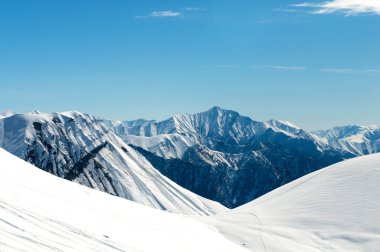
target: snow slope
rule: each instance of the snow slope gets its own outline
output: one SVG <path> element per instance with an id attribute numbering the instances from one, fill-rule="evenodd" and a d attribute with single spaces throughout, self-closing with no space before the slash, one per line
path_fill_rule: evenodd
<path id="1" fill-rule="evenodd" d="M 132 148 L 128 146 L 107 127 L 102 121 L 92 116 L 73 111 L 61 113 L 43 113 L 37 112 L 25 114 L 19 114 L 0 119 L 0 147 L 44 170 L 71 181 L 115 195 L 155 208 L 178 213 L 208 215 L 226 209 L 218 203 L 203 198 L 179 186 L 156 170 L 146 159 Z"/>
<path id="2" fill-rule="evenodd" d="M 312 173 L 279 188 L 255 200 L 227 213 L 218 214 L 214 217 L 203 218 L 204 222 L 211 223 L 218 228 L 221 232 L 232 240 L 254 251 L 379 251 L 380 245 L 380 153 L 347 160 Z"/>
<path id="3" fill-rule="evenodd" d="M 35 167 L 0 149 L 0 251 L 126 251 L 131 252 L 140 251 L 165 251 L 169 252 L 188 251 L 213 251 L 217 252 L 244 251 L 244 249 L 226 239 L 210 227 L 184 216 L 153 209 L 139 204 L 66 181 L 40 170 Z"/>

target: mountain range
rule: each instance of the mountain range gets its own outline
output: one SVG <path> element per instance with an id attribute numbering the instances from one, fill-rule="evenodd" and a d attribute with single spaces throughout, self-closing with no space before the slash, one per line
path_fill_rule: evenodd
<path id="1" fill-rule="evenodd" d="M 62 178 L 114 195 L 138 202 L 151 207 L 178 213 L 207 215 L 225 209 L 221 205 L 199 196 L 179 186 L 157 171 L 143 156 L 127 145 L 107 127 L 103 121 L 95 117 L 77 112 L 49 113 L 32 112 L 25 114 L 14 114 L 0 119 L 0 147 L 43 170 Z"/>
<path id="2" fill-rule="evenodd" d="M 354 131 L 349 126 L 340 128 L 346 131 L 346 135 L 329 133 L 337 131 L 336 128 L 323 131 L 309 132 L 287 121 L 273 120 L 262 122 L 255 121 L 234 111 L 214 107 L 207 111 L 195 114 L 187 114 L 175 116 L 163 121 L 140 120 L 123 122 L 113 125 L 113 131 L 127 143 L 132 146 L 141 153 L 163 174 L 180 185 L 202 196 L 217 201 L 230 208 L 234 208 L 250 201 L 276 188 L 302 176 L 334 163 L 363 154 L 373 153 L 377 151 L 380 137 L 379 132 L 380 127 L 358 127 L 363 129 Z M 359 133 L 363 136 L 360 144 L 352 142 Z M 347 148 L 354 145 L 356 148 Z"/>
<path id="3" fill-rule="evenodd" d="M 147 120 L 142 119 L 131 121 L 115 122 L 78 112 L 48 113 L 33 112 L 25 114 L 3 113 L 0 119 L 0 147 L 50 173 L 92 188 L 142 203 L 148 206 L 180 213 L 207 215 L 225 211 L 224 207 L 214 202 L 216 201 L 229 208 L 238 207 L 304 175 L 340 161 L 361 155 L 378 152 L 379 148 L 380 134 L 380 126 L 347 126 L 312 132 L 304 130 L 287 121 L 272 120 L 265 122 L 255 121 L 234 111 L 214 107 L 207 111 L 195 114 L 187 114 L 175 116 L 163 121 Z"/>

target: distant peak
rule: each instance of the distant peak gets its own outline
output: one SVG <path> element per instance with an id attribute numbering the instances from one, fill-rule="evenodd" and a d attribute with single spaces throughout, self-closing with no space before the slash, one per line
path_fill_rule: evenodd
<path id="1" fill-rule="evenodd" d="M 215 106 L 213 107 L 207 111 L 205 112 L 213 112 L 222 114 L 228 112 L 232 112 L 237 113 L 237 112 L 230 110 L 222 108 L 218 106 Z"/>
<path id="2" fill-rule="evenodd" d="M 222 107 L 216 106 L 214 106 L 209 110 L 214 111 L 220 111 L 225 109 L 220 108 Z"/>
<path id="3" fill-rule="evenodd" d="M 13 110 L 9 109 L 8 109 L 4 110 L 5 111 L 0 112 L 0 116 L 3 117 L 8 117 L 16 114 Z"/>

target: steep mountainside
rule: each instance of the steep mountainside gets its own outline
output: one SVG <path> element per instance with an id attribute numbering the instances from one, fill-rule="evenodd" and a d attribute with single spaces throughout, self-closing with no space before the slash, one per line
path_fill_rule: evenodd
<path id="1" fill-rule="evenodd" d="M 218 228 L 219 232 L 237 243 L 242 244 L 253 251 L 300 251 L 304 252 L 331 251 L 377 251 L 380 246 L 380 237 L 379 233 L 380 223 L 380 191 L 377 187 L 380 183 L 380 154 L 374 154 L 348 160 L 317 171 L 296 180 L 269 193 L 257 199 L 231 211 L 202 219 L 207 223 L 211 223 Z"/>
<path id="2" fill-rule="evenodd" d="M 173 117 L 161 122 L 145 123 L 130 127 L 126 123 L 116 126 L 113 130 L 128 144 L 144 149 L 150 153 L 140 151 L 161 172 L 180 185 L 204 197 L 215 200 L 229 207 L 236 207 L 252 200 L 286 183 L 318 169 L 354 156 L 352 153 L 332 147 L 321 137 L 303 130 L 289 122 L 272 120 L 268 122 L 257 122 L 236 112 L 215 107 L 208 111 L 192 115 L 187 114 Z"/>
<path id="3" fill-rule="evenodd" d="M 46 171 L 65 179 L 93 188 L 156 208 L 168 210 L 176 213 L 199 214 L 210 214 L 224 209 L 221 205 L 198 196 L 174 183 L 155 169 L 144 157 L 128 146 L 112 132 L 108 128 L 103 121 L 91 116 L 77 112 L 55 113 L 36 113 L 19 114 L 0 119 L 0 147 Z"/>
<path id="4" fill-rule="evenodd" d="M 213 228 L 182 215 L 156 210 L 130 201 L 81 186 L 51 175 L 36 168 L 0 148 L 0 251 L 32 251 L 45 252 L 58 251 L 73 252 L 77 251 L 90 252 L 108 251 L 117 252 L 154 252 L 158 251 L 173 252 L 183 251 L 188 252 L 214 252 L 247 251 L 241 247 L 229 241 Z"/>

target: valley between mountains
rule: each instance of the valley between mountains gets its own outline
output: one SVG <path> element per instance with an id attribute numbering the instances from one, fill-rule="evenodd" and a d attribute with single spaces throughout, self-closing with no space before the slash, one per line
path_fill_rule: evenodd
<path id="1" fill-rule="evenodd" d="M 179 213 L 193 213 L 210 214 L 224 207 L 233 208 L 240 206 L 298 178 L 324 167 L 354 157 L 378 152 L 380 148 L 380 126 L 347 126 L 313 132 L 306 131 L 289 122 L 277 120 L 262 122 L 255 121 L 234 111 L 214 107 L 207 111 L 195 114 L 178 115 L 163 121 L 145 120 L 114 122 L 79 112 L 49 113 L 33 112 L 25 114 L 15 114 L 9 111 L 5 112 L 0 120 L 0 147 L 43 170 L 71 181 L 156 208 Z"/>
<path id="2" fill-rule="evenodd" d="M 0 251 L 100 251 L 262 251 L 373 251 L 380 245 L 379 230 L 380 225 L 377 186 L 379 182 L 379 158 L 380 142 L 380 126 L 345 126 L 312 132 L 306 131 L 287 121 L 274 120 L 257 122 L 234 111 L 214 107 L 207 111 L 194 114 L 178 115 L 163 121 L 143 120 L 116 122 L 75 111 L 59 113 L 42 113 L 37 111 L 19 115 L 8 111 L 0 114 L 0 170 L 1 174 L 0 219 Z"/>

